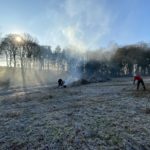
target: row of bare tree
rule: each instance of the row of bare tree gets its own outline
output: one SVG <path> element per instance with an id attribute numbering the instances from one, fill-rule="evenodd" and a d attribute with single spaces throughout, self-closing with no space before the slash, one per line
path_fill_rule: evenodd
<path id="1" fill-rule="evenodd" d="M 87 73 L 91 75 L 94 73 L 98 73 L 102 75 L 100 76 L 115 76 L 113 77 L 120 76 L 131 76 L 138 72 L 139 73 L 140 73 L 143 75 L 150 75 L 150 45 L 146 43 L 139 43 L 137 44 L 120 47 L 117 47 L 115 50 L 110 53 L 111 52 L 105 52 L 101 53 L 100 50 L 99 50 L 92 52 L 91 51 L 89 55 L 87 55 L 91 58 L 84 64 L 84 68 L 82 65 L 82 70 L 86 70 Z"/>
<path id="2" fill-rule="evenodd" d="M 40 54 L 40 48 L 35 39 L 30 36 L 29 34 L 25 34 L 22 36 L 15 34 L 10 34 L 5 37 L 1 39 L 0 47 L 0 51 L 3 56 L 5 56 L 6 60 L 7 67 L 14 67 L 16 68 L 18 63 L 21 67 L 23 67 L 27 66 L 29 61 L 34 60 L 34 61 L 39 58 Z"/>
<path id="3" fill-rule="evenodd" d="M 135 72 L 138 72 L 144 75 L 150 75 L 150 45 L 145 43 L 138 43 L 140 44 L 131 45 L 118 48 L 114 55 L 112 56 L 111 60 L 113 68 L 117 70 L 116 73 L 120 75 L 131 75 Z"/>
<path id="4" fill-rule="evenodd" d="M 28 34 L 19 35 L 17 34 L 11 34 L 7 35 L 3 38 L 1 38 L 0 45 L 0 54 L 5 57 L 6 65 L 8 67 L 12 67 L 17 68 L 15 67 L 26 68 L 36 68 L 46 70 L 53 69 L 62 70 L 66 70 L 70 67 L 69 66 L 68 64 L 72 64 L 71 62 L 74 58 L 69 56 L 69 52 L 68 54 L 67 50 L 63 50 L 59 47 L 61 46 L 57 46 L 54 51 L 52 51 L 50 46 L 40 46 L 35 38 Z"/>
<path id="5" fill-rule="evenodd" d="M 9 34 L 2 38 L 1 37 L 0 46 L 0 54 L 5 57 L 7 67 L 12 67 L 17 68 L 15 67 L 26 68 L 34 68 L 46 70 L 54 69 L 59 70 L 72 71 L 77 69 L 84 73 L 93 74 L 91 73 L 98 72 L 103 75 L 118 76 L 122 76 L 126 75 L 128 76 L 133 74 L 134 67 L 136 64 L 136 70 L 140 72 L 145 75 L 150 75 L 150 48 L 149 44 L 143 43 L 121 47 L 117 47 L 117 49 L 111 53 L 105 52 L 101 53 L 100 50 L 96 51 L 87 52 L 82 55 L 76 53 L 72 53 L 72 50 L 68 49 L 63 49 L 63 51 L 59 45 L 53 51 L 50 46 L 40 46 L 35 38 L 28 34 L 19 35 L 17 34 Z"/>

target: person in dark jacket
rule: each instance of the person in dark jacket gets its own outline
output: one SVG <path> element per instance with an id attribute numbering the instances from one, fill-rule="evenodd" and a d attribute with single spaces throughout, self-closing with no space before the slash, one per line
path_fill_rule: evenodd
<path id="1" fill-rule="evenodd" d="M 58 79 L 58 87 L 60 87 L 64 86 L 64 81 L 62 79 Z"/>
<path id="2" fill-rule="evenodd" d="M 141 83 L 142 85 L 144 90 L 146 90 L 146 88 L 144 82 L 142 78 L 139 74 L 138 74 L 134 76 L 134 79 L 133 84 L 135 84 L 136 79 L 137 81 L 137 90 L 139 90 L 139 87 Z"/>
<path id="3" fill-rule="evenodd" d="M 64 83 L 66 82 L 61 79 L 58 79 L 58 87 L 62 87 L 67 88 L 67 85 Z"/>

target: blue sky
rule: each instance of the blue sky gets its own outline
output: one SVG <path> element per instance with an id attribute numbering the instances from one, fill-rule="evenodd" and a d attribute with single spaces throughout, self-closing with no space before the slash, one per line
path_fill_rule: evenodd
<path id="1" fill-rule="evenodd" d="M 63 47 L 72 46 L 79 49 L 97 49 L 101 47 L 106 47 L 112 43 L 116 43 L 120 45 L 123 45 L 135 43 L 143 41 L 150 42 L 150 1 L 148 0 L 0 0 L 0 33 L 4 35 L 8 33 L 22 33 L 26 32 L 37 38 L 40 44 L 46 45 L 50 45 L 54 48 L 57 44 Z"/>

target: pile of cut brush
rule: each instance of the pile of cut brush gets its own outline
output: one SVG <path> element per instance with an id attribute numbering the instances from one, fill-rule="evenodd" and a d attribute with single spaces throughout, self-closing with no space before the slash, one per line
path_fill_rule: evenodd
<path id="1" fill-rule="evenodd" d="M 99 74 L 94 74 L 90 76 L 91 75 L 84 74 L 82 77 L 82 78 L 72 82 L 70 85 L 71 86 L 76 86 L 88 84 L 92 83 L 105 82 L 110 80 L 111 79 L 107 76 L 103 76 Z"/>

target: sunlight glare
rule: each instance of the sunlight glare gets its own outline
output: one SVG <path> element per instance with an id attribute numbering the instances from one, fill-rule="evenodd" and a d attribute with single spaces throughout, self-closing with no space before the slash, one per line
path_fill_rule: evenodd
<path id="1" fill-rule="evenodd" d="M 22 42 L 22 38 L 20 36 L 16 36 L 15 40 L 17 40 L 15 41 L 19 43 Z"/>

